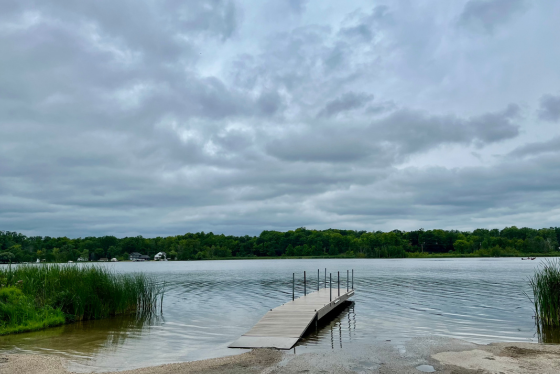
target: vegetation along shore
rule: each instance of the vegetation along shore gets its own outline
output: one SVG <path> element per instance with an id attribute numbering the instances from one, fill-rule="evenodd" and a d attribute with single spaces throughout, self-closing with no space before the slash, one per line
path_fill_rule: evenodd
<path id="1" fill-rule="evenodd" d="M 163 286 L 147 276 L 140 273 L 130 274 L 118 274 L 102 267 L 52 264 L 46 264 L 38 266 L 28 265 L 9 266 L 0 268 L 0 335 L 36 330 L 69 322 L 81 320 L 98 319 L 125 313 L 149 314 L 155 312 L 163 297 Z"/>
<path id="2" fill-rule="evenodd" d="M 542 335 L 550 334 L 556 332 L 557 335 L 560 324 L 560 260 L 556 259 L 551 260 L 549 259 L 540 264 L 539 268 L 529 280 L 532 288 L 533 294 L 531 298 L 534 304 L 538 333 Z M 547 341 L 558 341 L 558 337 L 553 336 L 549 337 L 545 337 Z"/>
<path id="3" fill-rule="evenodd" d="M 76 238 L 40 236 L 26 236 L 17 232 L 0 231 L 0 262 L 34 262 L 38 259 L 48 262 L 95 261 L 105 258 L 115 258 L 119 260 L 128 260 L 131 253 L 138 252 L 153 258 L 158 252 L 167 252 L 167 259 L 186 260 L 236 258 L 344 257 L 386 258 L 424 257 L 518 256 L 559 256 L 560 227 L 537 229 L 512 227 L 501 229 L 477 229 L 473 231 L 443 230 L 424 230 L 406 231 L 394 230 L 389 232 L 342 230 L 333 229 L 323 230 L 311 230 L 300 228 L 284 232 L 274 231 L 264 231 L 258 236 L 229 236 L 203 232 L 164 237 L 146 238 L 141 236 L 120 238 L 111 236 Z"/>

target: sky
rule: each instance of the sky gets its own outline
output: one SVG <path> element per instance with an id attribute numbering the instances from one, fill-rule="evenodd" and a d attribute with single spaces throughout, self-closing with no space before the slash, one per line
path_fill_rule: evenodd
<path id="1" fill-rule="evenodd" d="M 388 230 L 501 228 L 511 226 L 540 228 L 560 225 L 560 11 L 557 0 L 358 1 L 304 0 L 119 0 L 1 0 L 0 5 L 0 229 L 27 234 L 76 237 L 107 235 L 154 237 L 202 231 L 235 235 L 258 235 L 262 230 L 319 229 Z"/>

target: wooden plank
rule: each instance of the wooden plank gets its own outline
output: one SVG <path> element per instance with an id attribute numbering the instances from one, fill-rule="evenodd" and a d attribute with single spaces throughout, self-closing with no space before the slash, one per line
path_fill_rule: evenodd
<path id="1" fill-rule="evenodd" d="M 272 337 L 256 337 L 242 336 L 228 347 L 230 348 L 266 348 L 287 349 L 291 349 L 297 342 L 299 338 Z"/>
<path id="2" fill-rule="evenodd" d="M 267 348 L 290 349 L 294 346 L 304 333 L 312 322 L 322 318 L 331 311 L 354 294 L 353 290 L 347 291 L 340 288 L 340 297 L 337 289 L 332 289 L 332 301 L 330 291 L 327 287 L 311 293 L 272 309 L 252 328 L 229 346 L 231 348 Z"/>

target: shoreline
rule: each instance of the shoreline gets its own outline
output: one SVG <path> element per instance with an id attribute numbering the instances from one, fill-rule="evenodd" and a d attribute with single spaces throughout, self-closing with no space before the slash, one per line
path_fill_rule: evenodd
<path id="1" fill-rule="evenodd" d="M 122 260 L 114 262 L 112 261 L 84 261 L 70 262 L 73 264 L 122 263 L 179 262 L 225 261 L 256 260 L 310 260 L 333 259 L 387 260 L 420 259 L 509 259 L 513 258 L 524 259 L 527 257 L 534 257 L 535 259 L 546 258 L 555 258 L 560 257 L 560 252 L 553 252 L 546 254 L 537 254 L 533 253 L 514 255 L 488 256 L 482 256 L 466 254 L 461 254 L 457 255 L 444 253 L 438 254 L 416 255 L 416 252 L 410 252 L 413 256 L 399 257 L 363 257 L 355 256 L 351 257 L 343 256 L 274 256 L 252 257 L 221 257 L 186 260 L 179 260 L 157 261 L 153 260 L 141 261 Z M 25 262 L 19 263 L 15 262 L 9 263 L 0 263 L 0 265 L 16 265 L 25 264 L 29 265 L 40 264 L 66 264 L 69 262 L 43 262 L 39 263 L 31 262 Z"/>
<path id="2" fill-rule="evenodd" d="M 429 336 L 409 340 L 405 344 L 395 346 L 388 342 L 376 342 L 347 351 L 343 350 L 295 354 L 290 351 L 281 351 L 266 349 L 261 349 L 226 357 L 181 363 L 176 363 L 130 370 L 124 367 L 114 372 L 104 372 L 108 374 L 159 374 L 200 373 L 205 374 L 228 373 L 238 374 L 247 373 L 264 373 L 268 374 L 281 373 L 363 373 L 417 373 L 434 371 L 438 373 L 455 374 L 466 374 L 503 373 L 514 374 L 533 373 L 548 374 L 558 373 L 560 366 L 560 345 L 515 342 L 480 345 L 457 339 Z M 68 374 L 73 372 L 67 361 L 61 357 L 31 354 L 2 354 L 0 358 L 0 374 Z"/>

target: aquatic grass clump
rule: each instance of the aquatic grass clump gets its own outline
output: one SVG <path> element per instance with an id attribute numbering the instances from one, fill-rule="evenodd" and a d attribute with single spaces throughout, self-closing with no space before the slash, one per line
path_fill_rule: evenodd
<path id="1" fill-rule="evenodd" d="M 0 282 L 9 287 L 16 287 L 21 290 L 22 294 L 31 299 L 37 309 L 49 307 L 62 313 L 65 317 L 66 322 L 105 318 L 111 316 L 128 313 L 150 314 L 157 311 L 158 302 L 162 302 L 164 290 L 164 286 L 145 274 L 138 273 L 130 274 L 118 274 L 104 267 L 89 265 L 81 266 L 76 264 L 72 265 L 47 264 L 43 265 L 22 265 L 0 269 Z"/>
<path id="2" fill-rule="evenodd" d="M 4 287 L 0 289 L 0 335 L 37 330 L 65 323 L 65 316 L 61 310 L 55 309 L 50 306 L 38 307 L 35 304 L 33 299 L 24 294 L 19 288 L 13 287 Z"/>
<path id="3" fill-rule="evenodd" d="M 537 324 L 541 327 L 560 327 L 560 259 L 549 260 L 544 261 L 529 281 L 533 291 L 533 296 L 532 300 L 535 308 L 535 316 Z"/>

